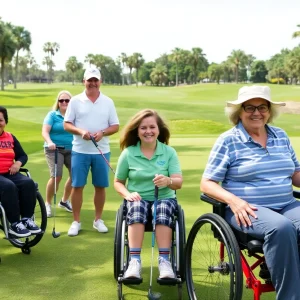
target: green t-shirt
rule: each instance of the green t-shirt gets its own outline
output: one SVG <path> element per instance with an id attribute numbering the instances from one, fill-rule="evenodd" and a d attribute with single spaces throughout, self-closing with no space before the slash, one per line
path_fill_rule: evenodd
<path id="1" fill-rule="evenodd" d="M 176 150 L 171 147 L 158 141 L 157 142 L 157 147 L 151 159 L 149 159 L 142 154 L 140 147 L 140 143 L 134 146 L 131 146 L 123 150 L 118 161 L 115 177 L 120 180 L 127 180 L 127 188 L 129 192 L 138 192 L 143 200 L 153 201 L 155 200 L 154 193 L 155 187 L 153 181 L 155 174 L 161 174 L 166 176 L 170 176 L 173 174 L 182 174 Z M 176 198 L 175 191 L 167 187 L 159 187 L 158 199 Z"/>

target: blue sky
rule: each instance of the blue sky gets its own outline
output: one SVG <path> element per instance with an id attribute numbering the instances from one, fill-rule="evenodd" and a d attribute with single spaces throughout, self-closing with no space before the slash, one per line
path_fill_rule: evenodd
<path id="1" fill-rule="evenodd" d="M 42 60 L 45 54 L 42 50 L 44 42 L 56 42 L 60 44 L 60 51 L 53 57 L 57 68 L 64 68 L 65 63 L 70 56 L 76 56 L 79 61 L 84 62 L 85 56 L 89 53 L 107 55 L 115 59 L 124 51 L 128 56 L 134 52 L 141 52 L 147 61 L 153 60 L 164 53 L 169 53 L 176 47 L 190 50 L 193 47 L 201 47 L 206 55 L 209 62 L 215 62 L 219 63 L 226 59 L 233 49 L 242 49 L 248 54 L 252 54 L 258 59 L 268 59 L 283 48 L 291 49 L 300 43 L 300 39 L 291 39 L 292 33 L 298 29 L 296 25 L 300 23 L 300 0 L 294 0 L 277 1 L 271 0 L 174 0 L 111 0 L 107 1 L 95 0 L 0 0 L 0 15 L 3 21 L 23 26 L 32 33 L 32 43 L 31 50 L 38 63 L 42 68 Z"/>

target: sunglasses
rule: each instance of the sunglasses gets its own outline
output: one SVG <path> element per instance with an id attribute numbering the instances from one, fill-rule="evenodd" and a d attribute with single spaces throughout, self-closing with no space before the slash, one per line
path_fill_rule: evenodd
<path id="1" fill-rule="evenodd" d="M 61 103 L 66 102 L 64 103 L 69 103 L 70 101 L 70 99 L 59 99 L 58 102 Z"/>
<path id="2" fill-rule="evenodd" d="M 265 113 L 269 111 L 269 106 L 265 104 L 264 104 L 257 106 L 249 105 L 243 106 L 244 111 L 247 113 L 254 113 L 256 109 L 260 112 L 263 113 Z"/>

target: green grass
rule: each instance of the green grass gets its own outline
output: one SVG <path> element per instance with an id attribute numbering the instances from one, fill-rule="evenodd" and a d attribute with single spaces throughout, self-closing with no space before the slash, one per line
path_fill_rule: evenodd
<path id="1" fill-rule="evenodd" d="M 109 228 L 109 234 L 99 234 L 92 229 L 93 212 L 93 190 L 90 178 L 84 192 L 84 200 L 82 212 L 82 231 L 79 236 L 73 238 L 67 237 L 67 231 L 72 221 L 72 215 L 57 208 L 56 230 L 61 232 L 61 237 L 57 239 L 52 238 L 53 219 L 48 219 L 47 231 L 40 243 L 32 249 L 31 255 L 24 255 L 5 240 L 0 239 L 0 255 L 2 259 L 0 276 L 1 288 L 0 299 L 111 299 L 117 299 L 116 283 L 113 277 L 113 247 L 115 214 L 122 200 L 114 190 L 112 186 L 107 189 L 107 199 L 103 217 Z M 187 236 L 193 223 L 201 214 L 211 211 L 211 207 L 199 200 L 199 182 L 211 148 L 218 134 L 231 127 L 224 115 L 225 100 L 235 100 L 240 85 L 231 84 L 225 85 L 204 84 L 200 85 L 172 88 L 102 86 L 102 92 L 114 99 L 122 127 L 127 122 L 128 118 L 142 108 L 155 108 L 168 122 L 172 135 L 170 144 L 177 150 L 183 171 L 184 181 L 183 187 L 178 193 L 179 200 L 185 212 Z M 18 84 L 20 89 L 14 90 L 9 86 L 6 91 L 0 93 L 1 105 L 8 107 L 9 123 L 6 129 L 17 136 L 29 156 L 28 166 L 32 176 L 39 184 L 40 190 L 44 198 L 46 184 L 49 174 L 42 148 L 41 125 L 46 114 L 51 108 L 58 92 L 63 89 L 67 89 L 73 94 L 83 91 L 83 86 L 67 84 Z M 149 283 L 151 247 L 151 234 L 146 233 L 142 252 L 144 281 L 140 286 L 124 287 L 123 291 L 127 299 L 133 300 L 146 299 Z M 296 152 L 300 153 L 299 122 L 299 115 L 283 114 L 274 124 L 283 128 L 289 133 Z M 300 101 L 299 88 L 292 86 L 279 86 L 275 85 L 271 87 L 274 101 Z M 161 287 L 156 284 L 157 264 L 155 258 L 153 290 L 161 292 L 164 299 L 176 299 L 177 295 L 176 287 Z M 111 164 L 114 169 L 120 152 L 118 147 L 119 133 L 111 138 L 112 155 Z M 243 299 L 253 299 L 252 293 L 245 289 Z M 275 294 L 264 294 L 261 299 L 274 299 Z M 58 193 L 58 200 L 62 195 L 62 186 Z M 188 299 L 185 291 L 183 299 Z"/>

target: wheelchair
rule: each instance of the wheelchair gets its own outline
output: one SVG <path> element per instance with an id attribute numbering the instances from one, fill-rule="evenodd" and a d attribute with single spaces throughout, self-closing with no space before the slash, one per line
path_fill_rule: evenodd
<path id="1" fill-rule="evenodd" d="M 36 224 L 41 228 L 41 232 L 37 234 L 32 234 L 28 237 L 21 238 L 13 235 L 8 232 L 9 224 L 3 207 L 1 204 L 1 198 L 0 201 L 0 228 L 4 233 L 7 240 L 14 246 L 21 249 L 22 253 L 27 254 L 31 254 L 31 247 L 35 246 L 42 238 L 46 229 L 47 225 L 47 219 L 46 208 L 42 197 L 38 189 L 38 185 L 39 184 L 35 183 L 37 191 L 37 199 L 33 217 L 32 218 Z M 24 168 L 20 168 L 20 172 L 25 173 L 25 175 L 31 178 L 30 174 L 28 170 Z"/>
<path id="2" fill-rule="evenodd" d="M 242 299 L 243 291 L 243 272 L 245 276 L 246 288 L 253 290 L 253 300 L 259 300 L 262 293 L 275 291 L 271 281 L 270 274 L 266 265 L 263 250 L 263 241 L 253 237 L 249 234 L 238 231 L 224 220 L 226 205 L 204 194 L 200 195 L 201 200 L 213 205 L 213 213 L 208 213 L 203 215 L 196 220 L 189 234 L 186 246 L 186 280 L 189 297 L 192 300 L 201 299 L 205 300 L 210 299 L 221 299 L 238 300 Z M 300 191 L 293 192 L 295 198 L 300 198 Z"/>
<path id="3" fill-rule="evenodd" d="M 128 278 L 123 278 L 124 274 L 128 267 L 129 261 L 129 252 L 128 229 L 126 221 L 127 212 L 126 201 L 126 199 L 120 206 L 116 214 L 115 232 L 114 239 L 114 277 L 117 282 L 118 299 L 123 300 L 124 296 L 122 290 L 122 284 L 127 285 L 137 285 L 142 283 L 144 279 Z M 176 278 L 172 279 L 166 278 L 165 279 L 157 278 L 157 284 L 163 285 L 178 286 L 178 299 L 182 299 L 182 285 L 185 280 L 185 267 L 184 269 L 185 260 L 184 256 L 186 240 L 185 231 L 185 223 L 184 212 L 178 203 L 177 209 L 173 217 L 172 238 L 170 253 L 170 260 Z M 152 224 L 152 212 L 150 208 L 149 210 L 145 227 L 145 232 L 152 232 L 153 229 Z"/>

